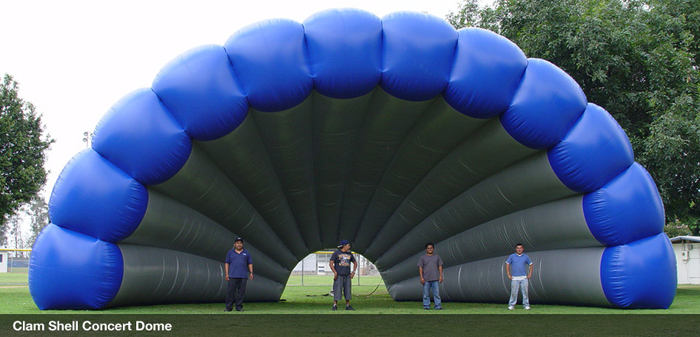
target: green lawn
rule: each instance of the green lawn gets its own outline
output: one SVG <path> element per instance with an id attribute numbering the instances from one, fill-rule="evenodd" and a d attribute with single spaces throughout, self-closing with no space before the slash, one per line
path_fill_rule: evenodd
<path id="1" fill-rule="evenodd" d="M 0 273 L 0 287 L 5 286 L 25 285 L 26 287 L 28 281 L 27 276 L 26 267 L 24 272 Z"/>
<path id="2" fill-rule="evenodd" d="M 370 277 L 364 276 L 359 281 L 361 285 L 357 285 L 357 279 L 353 283 L 353 306 L 357 309 L 353 314 L 500 314 L 676 314 L 700 314 L 700 286 L 679 286 L 674 303 L 669 310 L 625 310 L 604 308 L 549 305 L 533 305 L 531 311 L 527 312 L 519 308 L 512 312 L 507 311 L 505 303 L 494 304 L 490 303 L 461 303 L 449 302 L 444 304 L 445 311 L 424 312 L 419 302 L 396 302 L 388 294 L 379 276 Z M 176 304 L 130 307 L 122 307 L 99 311 L 41 311 L 37 309 L 32 300 L 26 285 L 27 273 L 8 273 L 0 275 L 0 313 L 98 313 L 121 314 L 202 314 L 223 313 L 223 303 Z M 332 298 L 327 295 L 331 285 L 331 276 L 304 276 L 304 286 L 300 286 L 302 278 L 293 275 L 282 296 L 283 301 L 272 303 L 245 303 L 245 314 L 334 314 L 330 309 Z"/>

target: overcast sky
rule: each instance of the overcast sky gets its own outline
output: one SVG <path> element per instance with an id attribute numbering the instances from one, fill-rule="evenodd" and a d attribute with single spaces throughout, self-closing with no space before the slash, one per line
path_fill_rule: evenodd
<path id="1" fill-rule="evenodd" d="M 33 103 L 42 115 L 46 130 L 55 141 L 48 153 L 46 168 L 50 171 L 44 194 L 48 198 L 58 175 L 69 159 L 84 148 L 83 132 L 92 131 L 103 114 L 124 95 L 138 88 L 148 87 L 161 67 L 181 53 L 198 46 L 212 43 L 221 45 L 237 30 L 251 23 L 272 18 L 288 18 L 301 22 L 311 15 L 324 9 L 353 7 L 368 11 L 380 17 L 393 12 L 403 10 L 425 12 L 444 18 L 447 13 L 457 8 L 459 0 L 406 0 L 396 1 L 370 0 L 338 1 L 334 0 L 286 1 L 255 0 L 249 1 L 217 1 L 209 0 L 187 1 L 64 1 L 47 1 L 17 0 L 13 1 L 0 1 L 0 74 L 9 73 L 20 83 L 20 97 Z"/>

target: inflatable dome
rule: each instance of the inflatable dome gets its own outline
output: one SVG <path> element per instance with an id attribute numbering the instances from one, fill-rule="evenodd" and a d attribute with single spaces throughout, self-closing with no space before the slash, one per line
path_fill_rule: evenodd
<path id="1" fill-rule="evenodd" d="M 647 171 L 635 162 L 628 137 L 607 111 L 588 101 L 579 85 L 561 69 L 543 59 L 527 58 L 514 43 L 492 32 L 474 28 L 455 30 L 442 19 L 419 13 L 399 12 L 380 18 L 363 11 L 346 9 L 320 12 L 302 23 L 274 19 L 241 29 L 223 45 L 202 46 L 180 56 L 161 70 L 150 88 L 135 91 L 115 104 L 96 127 L 91 148 L 76 155 L 64 168 L 53 189 L 50 204 L 50 222 L 35 243 L 29 270 L 29 290 L 39 309 L 97 309 L 114 306 L 192 302 L 224 302 L 223 260 L 236 235 L 244 237 L 255 262 L 256 279 L 248 283 L 247 301 L 278 301 L 293 267 L 308 254 L 350 239 L 354 249 L 376 264 L 394 300 L 420 300 L 421 293 L 416 264 L 426 242 L 433 242 L 446 265 L 440 291 L 446 301 L 507 302 L 510 288 L 503 263 L 515 244 L 522 241 L 535 266 L 529 294 L 532 302 L 631 308 L 667 308 L 673 301 L 676 285 L 675 257 L 663 231 L 664 211 L 656 186 Z"/>

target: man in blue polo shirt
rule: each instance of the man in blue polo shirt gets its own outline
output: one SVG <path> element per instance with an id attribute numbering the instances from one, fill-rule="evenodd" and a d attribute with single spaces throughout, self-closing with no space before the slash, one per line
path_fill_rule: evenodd
<path id="1" fill-rule="evenodd" d="M 515 253 L 511 254 L 506 261 L 506 270 L 508 278 L 511 280 L 511 290 L 510 299 L 508 305 L 508 310 L 513 310 L 517 302 L 518 287 L 521 289 L 523 300 L 523 305 L 525 310 L 530 310 L 528 294 L 528 283 L 533 271 L 533 264 L 527 254 L 524 254 L 524 246 L 519 242 L 515 247 Z"/>
<path id="2" fill-rule="evenodd" d="M 246 249 L 243 248 L 243 239 L 240 237 L 236 237 L 234 243 L 234 248 L 230 250 L 227 254 L 225 262 L 225 279 L 227 280 L 226 311 L 232 311 L 234 302 L 237 311 L 243 311 L 243 300 L 248 279 L 253 280 L 253 269 L 252 258 Z"/>

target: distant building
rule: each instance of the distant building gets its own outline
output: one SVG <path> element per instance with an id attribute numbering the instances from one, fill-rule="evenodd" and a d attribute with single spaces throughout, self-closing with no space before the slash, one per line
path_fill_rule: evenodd
<path id="1" fill-rule="evenodd" d="M 4 252 L 0 252 L 0 272 L 8 272 L 8 253 Z"/>
<path id="2" fill-rule="evenodd" d="M 700 236 L 679 236 L 670 239 L 675 253 L 677 264 L 677 270 L 678 284 L 700 284 Z"/>

